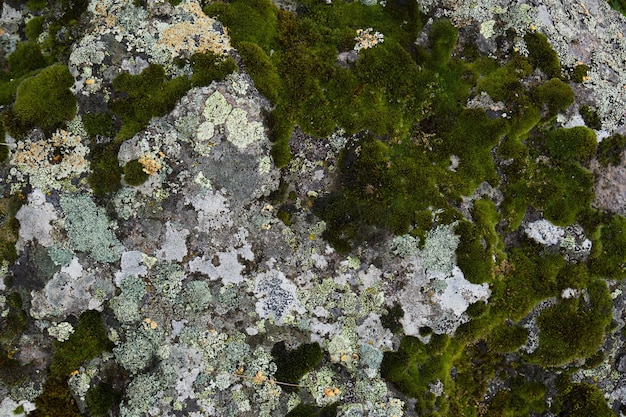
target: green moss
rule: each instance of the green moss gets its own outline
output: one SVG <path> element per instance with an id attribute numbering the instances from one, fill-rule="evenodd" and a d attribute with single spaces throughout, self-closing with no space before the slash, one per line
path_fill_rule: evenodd
<path id="1" fill-rule="evenodd" d="M 600 227 L 600 239 L 596 243 L 596 249 L 594 252 L 594 257 L 590 262 L 590 272 L 606 279 L 622 279 L 626 277 L 626 218 L 615 214 L 612 219 Z"/>
<path id="2" fill-rule="evenodd" d="M 121 394 L 113 388 L 111 384 L 106 383 L 102 383 L 97 385 L 92 385 L 87 392 L 85 400 L 87 408 L 91 417 L 105 417 L 109 416 L 109 411 L 114 405 L 119 404 L 121 398 Z"/>
<path id="3" fill-rule="evenodd" d="M 490 301 L 491 311 L 504 319 L 509 319 L 515 322 L 524 317 L 538 301 L 557 294 L 556 279 L 557 275 L 565 263 L 563 257 L 559 254 L 540 254 L 536 248 L 528 248 L 522 249 L 516 248 L 508 251 L 507 266 L 499 273 L 497 278 L 492 285 L 492 297 Z"/>
<path id="4" fill-rule="evenodd" d="M 113 86 L 117 93 L 110 105 L 110 109 L 122 119 L 122 126 L 115 139 L 121 141 L 128 139 L 147 126 L 151 118 L 162 116 L 173 110 L 177 102 L 191 86 L 191 81 L 183 77 L 178 77 L 166 82 L 163 67 L 152 63 L 148 68 L 144 69 L 141 74 L 133 75 L 126 73 L 121 74 L 113 80 Z"/>
<path id="5" fill-rule="evenodd" d="M 272 352 L 277 368 L 274 376 L 277 381 L 293 384 L 297 384 L 303 376 L 310 372 L 319 364 L 322 359 L 323 353 L 318 343 L 303 344 L 292 350 L 287 350 L 284 342 L 279 342 L 274 345 Z M 296 387 L 283 386 L 284 390 L 291 392 L 297 391 Z"/>
<path id="6" fill-rule="evenodd" d="M 599 144 L 597 150 L 597 159 L 602 165 L 606 167 L 610 165 L 617 166 L 621 164 L 624 149 L 626 149 L 626 136 L 618 134 L 615 134 L 602 140 Z"/>
<path id="7" fill-rule="evenodd" d="M 88 182 L 96 196 L 102 196 L 109 195 L 121 188 L 121 183 L 122 169 L 119 165 L 118 158 L 119 145 L 114 143 L 107 143 L 109 144 L 97 145 L 91 152 L 91 172 L 87 178 Z"/>
<path id="8" fill-rule="evenodd" d="M 515 352 L 526 343 L 528 336 L 528 331 L 525 327 L 518 326 L 499 325 L 492 329 L 487 339 L 487 343 L 490 349 L 498 353 L 502 353 Z"/>
<path id="9" fill-rule="evenodd" d="M 590 283 L 587 289 L 589 301 L 585 301 L 583 297 L 561 300 L 554 306 L 543 309 L 536 322 L 540 330 L 539 337 L 539 347 L 531 356 L 532 360 L 544 366 L 561 366 L 575 359 L 590 357 L 600 348 L 604 339 L 604 332 L 607 325 L 611 322 L 613 306 L 608 289 L 604 281 L 597 280 Z"/>
<path id="10" fill-rule="evenodd" d="M 583 164 L 589 162 L 591 158 L 595 155 L 598 144 L 595 133 L 592 129 L 582 126 L 578 126 L 571 128 L 561 128 L 549 131 L 545 136 L 545 145 L 548 152 L 548 156 L 558 161 L 577 161 Z"/>
<path id="11" fill-rule="evenodd" d="M 36 16 L 29 20 L 26 24 L 25 29 L 25 33 L 28 40 L 32 41 L 36 41 L 38 37 L 43 31 L 43 25 L 45 18 L 42 16 Z"/>
<path id="12" fill-rule="evenodd" d="M 35 417 L 82 417 L 65 379 L 49 377 L 44 384 L 42 393 L 35 401 L 36 410 L 28 415 Z"/>
<path id="13" fill-rule="evenodd" d="M 550 45 L 546 36 L 537 32 L 527 32 L 524 37 L 529 53 L 529 59 L 533 67 L 541 69 L 546 74 L 548 78 L 561 78 L 561 65 L 558 56 Z"/>
<path id="14" fill-rule="evenodd" d="M 138 186 L 144 183 L 148 179 L 150 175 L 144 171 L 144 166 L 136 160 L 132 160 L 125 165 L 123 169 L 124 177 L 124 181 L 129 185 L 134 186 Z"/>
<path id="15" fill-rule="evenodd" d="M 585 263 L 568 263 L 560 270 L 557 276 L 557 282 L 558 290 L 562 291 L 568 288 L 572 288 L 582 290 L 587 286 L 591 278 Z"/>
<path id="16" fill-rule="evenodd" d="M 547 108 L 550 115 L 554 115 L 560 111 L 567 109 L 574 101 L 574 93 L 570 86 L 557 78 L 552 78 L 547 82 L 536 87 L 531 93 L 531 95 L 537 105 L 546 105 Z"/>
<path id="17" fill-rule="evenodd" d="M 27 1 L 26 2 L 26 6 L 32 11 L 39 11 L 46 7 L 48 3 L 48 1 L 44 0 L 29 0 Z"/>
<path id="18" fill-rule="evenodd" d="M 47 63 L 38 46 L 35 42 L 29 41 L 27 42 L 19 42 L 15 51 L 8 57 L 9 73 L 11 78 L 19 78 L 35 70 L 46 67 Z"/>
<path id="19" fill-rule="evenodd" d="M 510 390 L 499 390 L 489 403 L 489 409 L 485 415 L 489 417 L 533 415 L 534 414 L 546 412 L 546 403 L 545 399 L 546 393 L 546 388 L 542 383 L 529 381 L 522 377 L 516 377 L 512 382 Z"/>
<path id="20" fill-rule="evenodd" d="M 561 417 L 585 417 L 589 416 L 600 417 L 616 417 L 610 408 L 607 403 L 602 392 L 594 385 L 585 382 L 571 385 L 558 395 L 554 409 Z"/>
<path id="21" fill-rule="evenodd" d="M 100 113 L 86 113 L 82 115 L 83 124 L 86 131 L 91 137 L 100 136 L 111 138 L 115 136 L 116 131 L 113 114 L 106 112 Z"/>
<path id="22" fill-rule="evenodd" d="M 191 78 L 191 85 L 194 87 L 208 86 L 214 81 L 221 81 L 229 74 L 235 71 L 237 67 L 234 61 L 229 57 L 226 58 L 216 55 L 209 51 L 206 52 L 193 54 L 189 60 L 193 70 L 193 74 Z"/>
<path id="23" fill-rule="evenodd" d="M 46 131 L 50 131 L 59 126 L 62 122 L 72 119 L 76 113 L 76 98 L 69 89 L 73 85 L 74 80 L 66 66 L 62 65 L 53 65 L 41 71 L 38 75 L 25 79 L 17 89 L 16 99 L 13 108 L 13 114 L 16 119 L 15 123 L 25 129 L 40 127 Z M 22 132 L 9 130 L 10 133 L 18 136 Z"/>
<path id="24" fill-rule="evenodd" d="M 313 405 L 301 403 L 288 413 L 285 417 L 335 417 L 337 414 L 337 409 L 339 405 L 339 402 L 322 407 L 318 407 Z"/>
<path id="25" fill-rule="evenodd" d="M 17 259 L 17 253 L 15 244 L 17 240 L 19 228 L 19 223 L 14 217 L 24 201 L 16 196 L 10 196 L 8 197 L 0 198 L 0 262 L 5 261 L 12 265 Z"/>
<path id="26" fill-rule="evenodd" d="M 388 308 L 386 313 L 381 316 L 381 324 L 395 334 L 399 333 L 404 329 L 400 321 L 403 316 L 404 316 L 404 312 L 400 304 L 395 303 L 392 307 Z"/>
<path id="27" fill-rule="evenodd" d="M 267 54 L 256 44 L 249 42 L 241 42 L 237 44 L 237 50 L 242 57 L 245 65 L 246 72 L 253 78 L 255 86 L 259 91 L 273 103 L 277 103 L 279 96 L 278 89 L 280 85 L 281 81 L 277 71 L 274 65 Z"/>
<path id="28" fill-rule="evenodd" d="M 66 342 L 56 342 L 50 370 L 51 377 L 62 379 L 66 377 L 73 371 L 79 368 L 82 363 L 92 359 L 105 351 L 110 350 L 112 346 L 106 334 L 102 321 L 100 313 L 94 310 L 89 310 L 81 314 L 75 330 Z"/>
<path id="29" fill-rule="evenodd" d="M 598 115 L 596 110 L 587 105 L 582 105 L 579 109 L 579 113 L 583 119 L 586 125 L 591 129 L 600 130 L 602 126 L 601 121 Z"/>
<path id="30" fill-rule="evenodd" d="M 434 22 L 431 27 L 429 37 L 429 45 L 431 54 L 429 58 L 429 64 L 439 68 L 446 64 L 449 60 L 453 49 L 455 46 L 458 39 L 458 30 L 453 26 L 449 20 L 445 19 L 439 19 Z"/>
<path id="31" fill-rule="evenodd" d="M 585 79 L 587 76 L 589 69 L 588 65 L 583 64 L 579 64 L 572 70 L 571 77 L 572 81 L 576 82 L 577 83 L 582 83 Z"/>
<path id="32" fill-rule="evenodd" d="M 432 334 L 428 345 L 423 343 L 417 338 L 408 336 L 403 338 L 397 352 L 385 352 L 381 367 L 381 376 L 393 384 L 404 394 L 412 397 L 421 398 L 429 389 L 429 384 L 434 383 L 438 380 L 446 384 L 450 381 L 449 373 L 456 348 L 448 345 L 449 339 L 447 335 L 440 335 Z"/>
<path id="33" fill-rule="evenodd" d="M 204 12 L 209 16 L 217 16 L 222 23 L 229 29 L 229 35 L 235 47 L 241 42 L 251 42 L 256 44 L 262 48 L 266 53 L 269 53 L 277 29 L 277 19 L 278 9 L 271 0 L 236 0 L 229 3 L 212 3 L 204 8 Z"/>
<path id="34" fill-rule="evenodd" d="M 525 95 L 525 90 L 519 79 L 529 75 L 532 71 L 532 67 L 525 57 L 515 54 L 512 59 L 503 66 L 498 68 L 497 61 L 483 57 L 480 61 L 476 63 L 477 69 L 485 75 L 477 81 L 477 85 L 478 91 L 484 91 L 488 93 L 490 97 L 496 101 L 517 101 L 519 97 Z M 492 69 L 495 65 L 497 69 Z"/>

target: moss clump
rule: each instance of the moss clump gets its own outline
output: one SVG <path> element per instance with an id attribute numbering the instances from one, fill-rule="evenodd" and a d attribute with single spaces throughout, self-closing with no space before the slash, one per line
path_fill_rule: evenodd
<path id="1" fill-rule="evenodd" d="M 529 59 L 533 67 L 541 69 L 549 78 L 561 78 L 561 65 L 557 54 L 550 45 L 546 36 L 537 32 L 528 32 L 524 37 L 529 53 Z"/>
<path id="2" fill-rule="evenodd" d="M 554 306 L 544 309 L 536 320 L 540 330 L 539 337 L 539 347 L 530 358 L 543 366 L 561 366 L 575 359 L 590 357 L 600 348 L 604 339 L 604 332 L 607 325 L 611 322 L 613 305 L 605 282 L 598 280 L 590 283 L 587 289 L 589 301 L 585 301 L 583 297 L 561 300 Z"/>
<path id="3" fill-rule="evenodd" d="M 589 416 L 600 417 L 616 417 L 610 408 L 607 403 L 602 392 L 594 384 L 582 383 L 572 384 L 559 394 L 556 399 L 556 403 L 553 408 L 558 415 L 564 417 L 585 417 Z"/>
<path id="4" fill-rule="evenodd" d="M 301 378 L 312 370 L 321 362 L 323 353 L 318 343 L 303 344 L 292 350 L 287 350 L 284 342 L 279 342 L 274 345 L 271 352 L 277 365 L 277 369 L 274 376 L 277 381 L 293 384 L 298 384 Z M 297 391 L 297 387 L 283 386 L 284 390 L 291 392 Z"/>
<path id="5" fill-rule="evenodd" d="M 397 352 L 385 352 L 381 367 L 381 376 L 391 382 L 404 394 L 413 397 L 421 397 L 428 389 L 430 383 L 435 383 L 438 379 L 445 384 L 450 380 L 449 373 L 454 349 L 448 349 L 449 339 L 447 335 L 439 335 L 433 334 L 428 344 L 422 343 L 418 338 L 407 336 L 403 338 Z"/>
<path id="6" fill-rule="evenodd" d="M 589 265 L 591 273 L 606 279 L 622 279 L 626 277 L 626 218 L 615 214 L 612 219 L 600 227 L 600 239 L 594 243 L 596 247 Z"/>
<path id="7" fill-rule="evenodd" d="M 525 327 L 518 326 L 499 325 L 492 329 L 487 339 L 487 343 L 490 349 L 498 353 L 507 353 L 516 351 L 527 342 L 528 335 L 528 331 Z"/>
<path id="8" fill-rule="evenodd" d="M 262 48 L 255 44 L 250 42 L 241 42 L 237 44 L 237 50 L 242 57 L 245 65 L 246 70 L 254 80 L 255 87 L 266 97 L 273 103 L 277 103 L 279 96 L 278 89 L 280 85 L 281 81 L 277 71 L 269 56 L 264 52 Z"/>
<path id="9" fill-rule="evenodd" d="M 577 161 L 582 164 L 589 162 L 591 158 L 595 155 L 598 144 L 595 133 L 593 130 L 583 126 L 578 126 L 571 128 L 563 128 L 552 130 L 546 133 L 545 138 L 545 145 L 549 156 L 554 159 L 561 162 L 570 161 Z"/>
<path id="10" fill-rule="evenodd" d="M 579 109 L 579 113 L 583 119 L 585 123 L 589 128 L 597 130 L 601 129 L 602 126 L 601 121 L 597 113 L 594 109 L 587 105 L 582 105 Z"/>
<path id="11" fill-rule="evenodd" d="M 576 82 L 577 83 L 582 83 L 586 79 L 589 69 L 588 65 L 583 64 L 579 64 L 572 70 L 571 77 L 572 81 Z"/>
<path id="12" fill-rule="evenodd" d="M 43 24 L 45 20 L 43 16 L 36 16 L 29 20 L 26 24 L 25 29 L 25 33 L 28 40 L 32 41 L 36 41 L 38 37 L 43 31 Z"/>
<path id="13" fill-rule="evenodd" d="M 208 86 L 214 81 L 219 81 L 224 79 L 229 74 L 235 71 L 237 67 L 234 61 L 230 57 L 226 58 L 216 55 L 209 51 L 202 53 L 197 53 L 191 56 L 190 61 L 193 70 L 193 74 L 191 78 L 191 86 L 195 87 Z"/>
<path id="14" fill-rule="evenodd" d="M 568 108 L 574 101 L 574 93 L 570 86 L 557 78 L 552 78 L 547 82 L 536 87 L 531 93 L 531 95 L 537 105 L 546 105 L 549 115 L 553 115 Z"/>
<path id="15" fill-rule="evenodd" d="M 47 63 L 38 46 L 35 42 L 30 41 L 28 42 L 22 42 L 18 44 L 15 51 L 8 57 L 9 73 L 11 78 L 19 78 L 35 70 L 46 67 Z M 72 82 L 69 86 L 73 85 L 73 78 Z"/>
<path id="16" fill-rule="evenodd" d="M 229 35 L 236 48 L 240 42 L 251 42 L 257 44 L 267 53 L 271 50 L 270 46 L 273 42 L 277 28 L 277 18 L 278 10 L 271 0 L 236 0 L 227 4 L 215 2 L 205 7 L 204 12 L 209 16 L 218 16 L 220 21 L 229 29 Z"/>
<path id="17" fill-rule="evenodd" d="M 87 179 L 96 196 L 105 196 L 113 193 L 121 188 L 122 169 L 119 165 L 118 158 L 119 145 L 114 143 L 107 143 L 109 144 L 97 145 L 91 152 L 91 172 Z"/>
<path id="18" fill-rule="evenodd" d="M 86 113 L 82 115 L 83 124 L 86 131 L 91 137 L 100 136 L 111 138 L 115 136 L 116 131 L 113 113 L 103 112 L 101 113 Z"/>
<path id="19" fill-rule="evenodd" d="M 606 167 L 610 165 L 617 166 L 622 162 L 623 153 L 626 148 L 626 136 L 618 134 L 613 135 L 604 139 L 599 144 L 597 150 L 597 159 L 602 165 Z"/>
<path id="20" fill-rule="evenodd" d="M 17 259 L 17 253 L 15 244 L 17 240 L 19 229 L 19 223 L 15 218 L 15 216 L 22 204 L 22 200 L 15 196 L 0 198 L 0 262 L 5 261 L 12 265 Z"/>
<path id="21" fill-rule="evenodd" d="M 122 394 L 114 389 L 111 384 L 105 383 L 91 386 L 87 392 L 85 400 L 87 408 L 91 417 L 105 417 L 109 416 L 109 411 L 114 405 L 119 404 Z"/>
<path id="22" fill-rule="evenodd" d="M 161 65 L 151 64 L 148 68 L 144 69 L 141 74 L 133 75 L 126 73 L 121 74 L 113 80 L 113 86 L 117 93 L 110 106 L 111 110 L 122 119 L 122 126 L 116 138 L 119 142 L 130 138 L 147 126 L 151 118 L 165 115 L 172 110 L 177 102 L 191 86 L 191 82 L 187 79 L 182 77 L 175 78 L 169 81 L 165 81 L 165 71 Z"/>
<path id="23" fill-rule="evenodd" d="M 485 415 L 488 417 L 505 416 L 513 416 L 532 415 L 542 413 L 546 411 L 545 395 L 546 395 L 546 387 L 542 384 L 538 382 L 528 381 L 522 377 L 516 377 L 512 382 L 510 390 L 499 390 L 490 402 L 488 411 Z"/>
<path id="24" fill-rule="evenodd" d="M 28 416 L 39 417 L 82 417 L 65 379 L 59 378 L 49 377 L 44 384 L 42 393 L 35 401 L 36 409 Z"/>
<path id="25" fill-rule="evenodd" d="M 55 345 L 54 355 L 50 367 L 50 373 L 52 377 L 59 378 L 64 378 L 79 367 L 84 362 L 94 358 L 103 352 L 111 349 L 112 345 L 107 336 L 102 321 L 100 313 L 94 310 L 89 310 L 81 314 L 74 332 L 65 342 L 56 342 Z"/>
<path id="26" fill-rule="evenodd" d="M 404 312 L 400 304 L 396 303 L 390 308 L 389 307 L 385 314 L 381 316 L 381 324 L 395 334 L 400 333 L 403 329 L 400 319 L 404 316 Z"/>
<path id="27" fill-rule="evenodd" d="M 37 75 L 24 80 L 17 89 L 16 99 L 13 108 L 13 114 L 16 119 L 15 124 L 25 129 L 39 127 L 46 131 L 51 131 L 65 121 L 73 118 L 76 113 L 76 98 L 69 89 L 73 85 L 74 80 L 66 66 L 57 64 L 46 68 Z M 20 131 L 8 131 L 19 136 Z"/>
<path id="28" fill-rule="evenodd" d="M 318 407 L 313 405 L 301 403 L 289 412 L 285 417 L 335 417 L 337 414 L 337 409 L 339 404 L 338 402 L 322 407 Z"/>
<path id="29" fill-rule="evenodd" d="M 123 168 L 124 176 L 124 181 L 129 185 L 134 186 L 138 186 L 144 183 L 148 179 L 150 175 L 144 172 L 144 166 L 137 160 L 132 160 L 127 163 Z"/>

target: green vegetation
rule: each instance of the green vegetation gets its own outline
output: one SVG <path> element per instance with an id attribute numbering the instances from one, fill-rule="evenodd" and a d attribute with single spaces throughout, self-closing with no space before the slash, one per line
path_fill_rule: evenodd
<path id="1" fill-rule="evenodd" d="M 615 214 L 612 219 L 601 226 L 600 233 L 600 240 L 595 242 L 596 246 L 590 264 L 590 271 L 596 275 L 606 279 L 622 279 L 626 277 L 626 218 Z"/>
<path id="2" fill-rule="evenodd" d="M 121 394 L 113 388 L 111 384 L 105 383 L 101 383 L 97 385 L 92 385 L 87 392 L 85 400 L 88 412 L 91 417 L 109 417 L 109 411 L 115 404 L 119 404 L 121 398 Z"/>
<path id="3" fill-rule="evenodd" d="M 537 32 L 527 32 L 524 37 L 529 53 L 529 59 L 534 68 L 538 68 L 546 74 L 550 78 L 561 78 L 561 65 L 558 56 L 550 45 L 546 36 Z"/>
<path id="4" fill-rule="evenodd" d="M 533 415 L 530 413 L 542 413 L 546 411 L 545 397 L 546 391 L 546 387 L 542 384 L 538 382 L 527 382 L 525 378 L 520 376 L 513 379 L 510 390 L 500 390 L 490 402 L 488 411 L 485 415 L 489 417 Z"/>
<path id="5" fill-rule="evenodd" d="M 100 313 L 94 310 L 89 310 L 80 315 L 74 331 L 66 342 L 55 342 L 55 350 L 42 393 L 35 401 L 37 408 L 33 415 L 37 417 L 50 417 L 54 416 L 71 417 L 77 417 L 81 416 L 67 384 L 67 378 L 72 371 L 77 370 L 82 363 L 92 359 L 112 347 L 106 335 Z"/>
<path id="6" fill-rule="evenodd" d="M 608 4 L 614 9 L 624 15 L 626 15 L 626 1 L 624 0 L 608 0 Z"/>
<path id="7" fill-rule="evenodd" d="M 74 332 L 70 335 L 68 340 L 64 342 L 56 342 L 54 354 L 50 368 L 50 375 L 54 378 L 61 378 L 66 377 L 73 371 L 79 368 L 82 363 L 91 359 L 103 352 L 109 350 L 112 346 L 106 335 L 103 325 L 100 313 L 94 310 L 88 310 L 81 315 Z"/>
<path id="8" fill-rule="evenodd" d="M 594 385 L 587 383 L 570 384 L 564 391 L 559 393 L 553 410 L 561 417 L 585 417 L 589 416 L 600 417 L 615 417 L 615 415 L 608 406 L 601 391 Z"/>
<path id="9" fill-rule="evenodd" d="M 87 178 L 88 182 L 96 196 L 105 196 L 113 193 L 121 188 L 122 169 L 119 165 L 118 158 L 119 144 L 111 143 L 96 146 L 91 152 L 91 172 Z"/>
<path id="10" fill-rule="evenodd" d="M 13 136 L 20 136 L 25 132 L 35 127 L 39 127 L 48 132 L 59 126 L 62 122 L 72 119 L 76 113 L 76 98 L 69 88 L 73 85 L 74 79 L 65 65 L 53 65 L 44 69 L 38 74 L 23 81 L 17 89 L 16 99 L 13 108 L 13 115 L 14 119 L 11 124 L 6 127 Z"/>
<path id="11" fill-rule="evenodd" d="M 604 339 L 604 330 L 611 321 L 613 305 L 605 282 L 600 280 L 594 280 L 587 286 L 587 290 L 589 298 L 588 302 L 579 297 L 561 300 L 555 306 L 549 307 L 542 311 L 537 320 L 540 331 L 539 336 L 539 347 L 532 355 L 531 360 L 535 361 L 543 366 L 561 366 L 575 359 L 590 357 L 599 349 Z"/>
<path id="12" fill-rule="evenodd" d="M 124 175 L 124 181 L 129 185 L 134 186 L 138 186 L 142 184 L 149 178 L 149 174 L 144 171 L 144 166 L 136 160 L 132 160 L 125 165 L 123 169 Z"/>
<path id="13" fill-rule="evenodd" d="M 323 407 L 318 407 L 313 405 L 301 403 L 297 406 L 286 415 L 286 417 L 335 417 L 337 413 L 337 408 L 340 403 L 336 403 Z"/>
<path id="14" fill-rule="evenodd" d="M 120 142 L 130 138 L 147 126 L 151 118 L 165 115 L 173 109 L 180 98 L 192 87 L 209 85 L 212 81 L 222 79 L 237 67 L 231 58 L 224 59 L 209 52 L 204 54 L 194 54 L 190 59 L 190 63 L 194 71 L 191 81 L 185 77 L 177 77 L 170 80 L 166 80 L 164 68 L 160 65 L 152 64 L 137 75 L 133 75 L 126 73 L 121 74 L 113 80 L 113 86 L 116 91 L 116 95 L 110 105 L 110 109 L 122 119 L 122 125 L 115 139 Z"/>
<path id="15" fill-rule="evenodd" d="M 18 237 L 19 223 L 15 218 L 16 214 L 23 202 L 18 196 L 10 196 L 6 197 L 0 198 L 0 262 L 5 261 L 10 264 L 14 263 L 17 259 L 17 254 L 15 244 Z"/>
<path id="16" fill-rule="evenodd" d="M 597 150 L 597 159 L 602 165 L 606 167 L 610 165 L 617 166 L 621 163 L 624 150 L 626 149 L 626 136 L 618 134 L 615 134 L 602 140 L 599 144 Z"/>
<path id="17" fill-rule="evenodd" d="M 277 366 L 274 376 L 277 381 L 293 384 L 298 384 L 301 378 L 312 370 L 319 364 L 322 359 L 323 353 L 319 344 L 315 343 L 303 344 L 292 350 L 287 350 L 283 341 L 275 344 L 271 352 Z M 290 392 L 296 392 L 298 388 L 286 385 L 283 385 L 283 390 Z"/>
<path id="18" fill-rule="evenodd" d="M 587 76 L 589 69 L 588 65 L 583 64 L 579 64 L 572 70 L 571 77 L 572 81 L 576 82 L 577 83 L 581 83 L 586 80 L 585 79 Z"/>
<path id="19" fill-rule="evenodd" d="M 570 86 L 557 78 L 552 78 L 547 82 L 536 87 L 531 93 L 531 94 L 537 105 L 545 104 L 550 115 L 554 115 L 560 111 L 567 109 L 574 101 L 574 93 Z"/>
<path id="20" fill-rule="evenodd" d="M 594 109 L 587 105 L 582 105 L 579 109 L 579 113 L 583 119 L 585 123 L 589 128 L 597 130 L 601 129 L 602 125 L 601 126 L 601 121 L 597 113 Z"/>
<path id="21" fill-rule="evenodd" d="M 577 161 L 583 164 L 588 163 L 595 154 L 597 146 L 597 141 L 595 133 L 592 129 L 582 126 L 568 128 L 570 129 L 562 128 L 548 131 L 545 136 L 545 144 L 548 156 L 561 163 L 569 161 Z"/>
<path id="22" fill-rule="evenodd" d="M 36 16 L 31 19 L 26 23 L 25 32 L 26 37 L 30 41 L 35 41 L 42 32 L 43 34 L 43 30 L 44 16 Z"/>
<path id="23" fill-rule="evenodd" d="M 115 136 L 116 131 L 113 114 L 105 112 L 106 113 L 86 113 L 82 115 L 83 124 L 86 131 L 91 137 L 100 136 L 111 138 Z"/>

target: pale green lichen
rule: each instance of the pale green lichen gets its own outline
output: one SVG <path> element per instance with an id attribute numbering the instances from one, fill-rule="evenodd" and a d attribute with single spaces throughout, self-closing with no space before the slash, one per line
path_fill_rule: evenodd
<path id="1" fill-rule="evenodd" d="M 456 262 L 456 249 L 460 241 L 459 236 L 454 234 L 456 223 L 439 226 L 428 232 L 424 246 L 421 252 L 424 260 L 424 267 L 428 270 L 441 272 L 447 275 L 451 274 Z"/>
<path id="2" fill-rule="evenodd" d="M 48 255 L 55 265 L 60 266 L 68 266 L 74 257 L 74 253 L 70 250 L 57 245 L 48 248 Z"/>
<path id="3" fill-rule="evenodd" d="M 147 292 L 145 282 L 140 278 L 134 275 L 124 278 L 120 285 L 122 292 L 110 301 L 110 307 L 119 321 L 123 323 L 127 323 L 137 321 L 140 319 L 140 309 L 142 299 Z"/>
<path id="4" fill-rule="evenodd" d="M 63 194 L 60 199 L 60 204 L 65 214 L 65 225 L 72 249 L 79 251 L 88 252 L 96 261 L 103 262 L 114 262 L 119 259 L 122 251 L 122 246 L 111 229 L 109 220 L 104 209 L 97 206 L 88 195 L 79 194 L 75 195 Z"/>
<path id="5" fill-rule="evenodd" d="M 66 322 L 61 322 L 48 328 L 47 330 L 50 335 L 60 342 L 63 342 L 69 339 L 70 335 L 74 332 L 74 328 L 70 323 Z"/>

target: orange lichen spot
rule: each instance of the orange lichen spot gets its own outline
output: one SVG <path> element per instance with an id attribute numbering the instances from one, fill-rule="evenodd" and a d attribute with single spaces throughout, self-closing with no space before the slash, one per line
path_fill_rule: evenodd
<path id="1" fill-rule="evenodd" d="M 335 396 L 340 394 L 341 391 L 337 388 L 335 387 L 333 388 L 326 388 L 324 391 L 324 395 L 331 398 Z"/>
<path id="2" fill-rule="evenodd" d="M 146 174 L 153 175 L 157 173 L 161 168 L 161 163 L 149 154 L 145 154 L 137 161 L 143 166 L 143 170 Z"/>
<path id="3" fill-rule="evenodd" d="M 266 376 L 261 372 L 263 371 L 258 371 L 256 375 L 252 379 L 254 383 L 259 384 L 261 384 L 267 381 L 267 376 Z"/>
<path id="4" fill-rule="evenodd" d="M 154 330 L 155 329 L 158 327 L 157 323 L 150 318 L 146 318 L 145 317 L 144 322 L 148 328 L 149 327 Z"/>
<path id="5" fill-rule="evenodd" d="M 72 377 L 79 374 L 80 373 L 79 370 L 75 370 L 73 371 L 68 375 L 71 377 Z"/>
<path id="6" fill-rule="evenodd" d="M 530 24 L 529 28 L 531 31 L 535 31 L 537 29 L 536 25 L 532 24 Z"/>
<path id="7" fill-rule="evenodd" d="M 93 85 L 95 82 L 96 81 L 92 78 L 90 78 L 85 80 L 85 85 Z"/>

